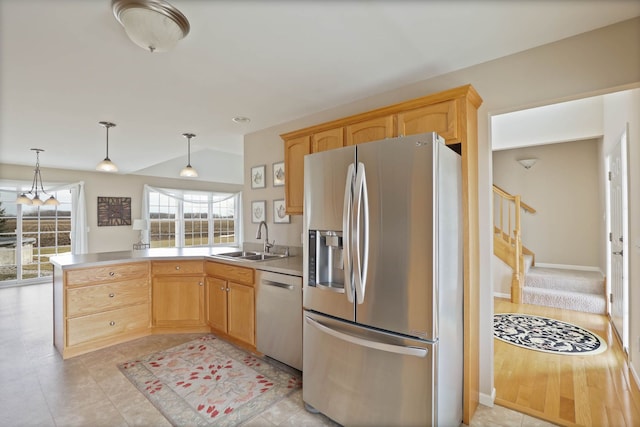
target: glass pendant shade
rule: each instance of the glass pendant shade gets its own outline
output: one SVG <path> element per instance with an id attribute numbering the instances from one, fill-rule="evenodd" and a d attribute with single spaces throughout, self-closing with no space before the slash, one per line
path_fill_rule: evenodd
<path id="1" fill-rule="evenodd" d="M 180 176 L 185 177 L 198 177 L 198 173 L 197 172 L 191 165 L 187 165 L 187 166 L 183 168 L 180 172 Z"/>
<path id="2" fill-rule="evenodd" d="M 188 163 L 180 172 L 180 176 L 183 177 L 188 177 L 192 178 L 194 177 L 198 177 L 198 174 L 196 170 L 191 166 L 190 161 L 190 142 L 191 138 L 195 137 L 197 135 L 190 133 L 184 133 L 183 136 L 187 138 L 188 142 Z"/>
<path id="3" fill-rule="evenodd" d="M 117 166 L 109 159 L 109 128 L 117 126 L 113 123 L 104 121 L 98 123 L 106 129 L 106 155 L 105 159 L 96 166 L 96 170 L 104 172 L 117 172 L 118 170 Z"/>
<path id="4" fill-rule="evenodd" d="M 189 22 L 183 14 L 169 3 L 161 0 L 112 0 L 112 6 L 114 15 L 124 28 L 127 35 L 134 43 L 142 48 L 151 52 L 165 52 L 172 48 L 189 33 L 190 27 Z"/>
<path id="5" fill-rule="evenodd" d="M 32 182 L 32 186 L 30 191 L 22 193 L 16 200 L 16 204 L 40 206 L 45 205 L 59 205 L 59 201 L 52 195 L 44 202 L 40 199 L 39 194 L 49 194 L 44 191 L 39 162 L 39 153 L 44 151 L 43 149 L 35 148 L 30 149 L 36 152 L 36 165 L 34 171 L 34 177 Z"/>
<path id="6" fill-rule="evenodd" d="M 21 204 L 30 205 L 33 203 L 31 199 L 27 197 L 28 196 L 24 193 L 23 193 L 17 198 L 16 203 L 17 204 Z"/>
<path id="7" fill-rule="evenodd" d="M 104 160 L 99 163 L 96 167 L 96 170 L 100 171 L 109 172 L 117 172 L 118 170 L 117 166 L 108 158 L 105 158 Z"/>

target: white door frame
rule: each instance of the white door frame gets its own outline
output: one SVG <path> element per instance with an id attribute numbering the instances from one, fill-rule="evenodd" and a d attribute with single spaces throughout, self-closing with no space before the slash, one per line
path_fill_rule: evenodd
<path id="1" fill-rule="evenodd" d="M 629 343 L 629 300 L 628 279 L 629 273 L 628 256 L 629 252 L 628 213 L 628 167 L 627 160 L 628 138 L 628 123 L 618 141 L 612 149 L 607 153 L 606 160 L 607 182 L 605 186 L 606 190 L 607 234 L 607 293 L 610 303 L 608 304 L 610 319 L 615 331 L 621 340 L 624 351 L 628 353 Z M 615 186 L 620 186 L 617 190 L 611 190 Z M 612 206 L 615 202 L 618 206 Z"/>

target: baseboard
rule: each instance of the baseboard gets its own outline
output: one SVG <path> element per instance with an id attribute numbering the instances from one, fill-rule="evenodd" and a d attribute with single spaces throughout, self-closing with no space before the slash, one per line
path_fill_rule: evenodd
<path id="1" fill-rule="evenodd" d="M 480 393 L 479 396 L 479 403 L 485 406 L 489 407 L 493 407 L 494 405 L 496 394 L 496 389 L 494 388 L 493 387 L 491 395 L 488 395 L 484 393 Z"/>
<path id="2" fill-rule="evenodd" d="M 597 272 L 604 275 L 599 267 L 591 266 L 567 265 L 562 264 L 558 264 L 544 263 L 536 262 L 534 267 L 550 268 L 563 269 L 575 270 L 584 271 L 590 271 Z"/>
<path id="3" fill-rule="evenodd" d="M 640 378 L 635 370 L 633 365 L 630 363 L 629 362 L 629 366 L 631 374 L 632 377 L 635 382 L 635 386 L 637 390 L 640 390 Z"/>

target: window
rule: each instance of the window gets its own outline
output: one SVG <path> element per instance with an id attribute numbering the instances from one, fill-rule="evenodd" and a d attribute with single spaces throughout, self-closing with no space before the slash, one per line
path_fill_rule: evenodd
<path id="1" fill-rule="evenodd" d="M 144 216 L 149 220 L 149 240 L 151 248 L 168 247 L 200 247 L 226 245 L 239 245 L 239 234 L 240 194 L 161 189 L 145 186 L 145 198 L 146 204 Z"/>
<path id="2" fill-rule="evenodd" d="M 0 286 L 41 282 L 50 279 L 53 273 L 48 259 L 52 256 L 72 252 L 73 219 L 78 219 L 78 195 L 82 188 L 82 184 L 77 184 L 53 191 L 49 190 L 48 193 L 54 195 L 60 204 L 56 206 L 45 205 L 39 206 L 15 204 L 15 200 L 21 189 L 21 184 L 3 182 L 0 186 Z M 74 215 L 74 205 L 77 209 Z"/>

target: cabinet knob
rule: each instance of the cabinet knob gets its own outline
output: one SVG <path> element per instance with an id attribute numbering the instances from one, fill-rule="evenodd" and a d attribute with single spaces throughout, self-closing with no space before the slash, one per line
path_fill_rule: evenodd
<path id="1" fill-rule="evenodd" d="M 226 291 L 229 292 L 230 290 L 230 288 L 226 288 Z"/>
<path id="2" fill-rule="evenodd" d="M 111 271 L 113 272 L 109 272 L 109 276 L 113 277 L 114 275 L 115 277 L 115 272 Z"/>
<path id="3" fill-rule="evenodd" d="M 110 321 L 109 324 L 111 326 L 115 326 L 115 322 L 114 321 Z"/>
<path id="4" fill-rule="evenodd" d="M 116 295 L 114 293 L 110 293 L 108 296 L 111 298 L 112 298 Z"/>
<path id="5" fill-rule="evenodd" d="M 176 270 L 180 270 L 180 266 L 176 266 L 175 268 Z"/>
<path id="6" fill-rule="evenodd" d="M 220 287 L 220 290 L 225 291 L 225 287 Z"/>
<path id="7" fill-rule="evenodd" d="M 203 282 L 199 282 L 199 284 L 198 282 L 199 286 L 203 286 Z"/>

